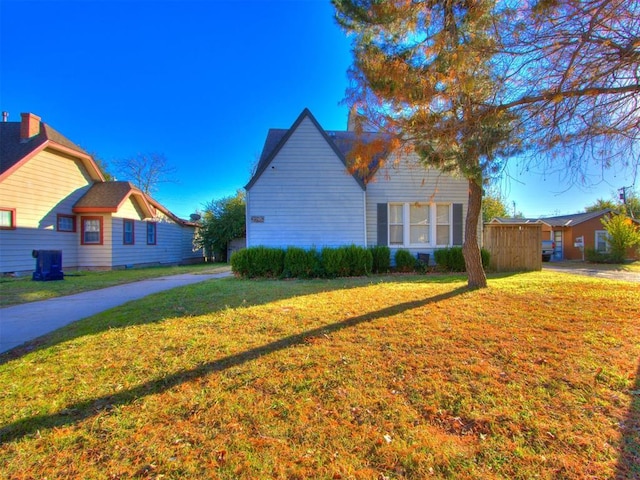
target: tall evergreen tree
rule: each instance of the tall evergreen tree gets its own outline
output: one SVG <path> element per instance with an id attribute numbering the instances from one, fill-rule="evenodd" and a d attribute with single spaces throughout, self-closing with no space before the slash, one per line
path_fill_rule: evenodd
<path id="1" fill-rule="evenodd" d="M 529 153 L 527 167 L 541 167 L 546 174 L 556 173 L 569 183 L 590 184 L 593 169 L 599 172 L 612 166 L 639 169 L 640 122 L 637 113 L 640 98 L 640 6 L 636 0 L 534 0 L 526 3 L 500 0 L 333 0 L 338 23 L 353 36 L 353 65 L 349 72 L 351 82 L 346 101 L 370 124 L 387 133 L 387 147 L 416 152 L 425 164 L 465 176 L 469 183 L 469 206 L 465 226 L 464 252 L 470 287 L 486 287 L 486 278 L 482 270 L 476 234 L 481 207 L 481 190 L 486 179 L 501 172 L 506 158 L 515 153 Z M 352 160 L 371 158 L 356 151 Z"/>
<path id="2" fill-rule="evenodd" d="M 354 64 L 349 73 L 352 83 L 347 100 L 367 122 L 383 130 L 396 147 L 415 152 L 426 165 L 463 176 L 468 180 L 469 194 L 463 248 L 469 287 L 486 287 L 487 283 L 481 260 L 478 235 L 481 212 L 483 183 L 496 169 L 501 156 L 514 150 L 518 145 L 514 130 L 514 117 L 509 110 L 497 111 L 485 107 L 501 90 L 502 84 L 497 81 L 492 63 L 495 49 L 493 2 L 452 0 L 421 2 L 383 2 L 367 0 L 334 0 L 337 20 L 342 27 L 355 34 L 353 42 Z M 365 161 L 367 156 L 358 155 Z"/>

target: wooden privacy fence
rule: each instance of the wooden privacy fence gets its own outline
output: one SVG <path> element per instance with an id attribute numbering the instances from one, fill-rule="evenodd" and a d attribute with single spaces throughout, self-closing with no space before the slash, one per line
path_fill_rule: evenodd
<path id="1" fill-rule="evenodd" d="M 542 266 L 542 235 L 541 224 L 485 224 L 483 235 L 484 247 L 491 253 L 490 264 L 491 269 L 498 272 L 541 270 Z"/>

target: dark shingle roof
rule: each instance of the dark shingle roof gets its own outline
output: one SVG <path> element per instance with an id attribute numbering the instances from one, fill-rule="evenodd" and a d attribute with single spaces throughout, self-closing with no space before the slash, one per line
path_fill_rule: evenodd
<path id="1" fill-rule="evenodd" d="M 125 199 L 133 193 L 135 187 L 129 182 L 123 181 L 118 181 L 114 182 L 94 183 L 89 189 L 74 205 L 74 210 L 97 209 L 109 209 L 115 212 Z"/>
<path id="2" fill-rule="evenodd" d="M 559 227 L 566 226 L 573 226 L 584 222 L 589 220 L 611 212 L 610 208 L 598 211 L 574 214 L 570 215 L 566 215 L 540 218 L 541 221 L 551 226 L 555 226 Z"/>
<path id="3" fill-rule="evenodd" d="M 508 224 L 539 223 L 541 222 L 553 227 L 564 227 L 573 226 L 611 212 L 610 208 L 598 211 L 550 217 L 530 218 L 505 218 L 497 217 L 491 220 L 499 223 Z"/>
<path id="4" fill-rule="evenodd" d="M 0 174 L 4 173 L 19 162 L 25 157 L 48 141 L 53 142 L 76 151 L 85 155 L 90 156 L 86 151 L 49 126 L 40 121 L 40 132 L 25 142 L 20 139 L 21 122 L 0 122 Z"/>
<path id="5" fill-rule="evenodd" d="M 305 109 L 290 129 L 269 129 L 255 173 L 245 188 L 249 189 L 255 182 L 270 163 L 289 137 L 305 117 L 309 117 L 326 139 L 328 144 L 331 146 L 347 168 L 349 154 L 358 141 L 367 143 L 378 138 L 383 134 L 367 132 L 358 135 L 352 131 L 325 131 L 319 124 L 308 109 Z M 353 175 L 357 182 L 363 187 L 378 167 L 380 160 L 387 156 L 386 152 L 372 159 L 368 172 L 354 172 Z"/>

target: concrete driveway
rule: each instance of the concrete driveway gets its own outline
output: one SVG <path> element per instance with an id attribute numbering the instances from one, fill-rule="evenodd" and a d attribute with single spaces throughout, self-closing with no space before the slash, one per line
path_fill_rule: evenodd
<path id="1" fill-rule="evenodd" d="M 215 274 L 185 274 L 162 277 L 80 293 L 72 295 L 7 307 L 0 309 L 0 354 L 13 348 L 57 329 L 68 324 L 96 314 L 134 300 L 159 292 L 212 279 L 216 279 L 231 276 L 231 271 Z"/>
<path id="2" fill-rule="evenodd" d="M 636 272 L 630 272 L 615 270 L 598 269 L 597 267 L 581 263 L 572 264 L 567 262 L 563 262 L 560 264 L 554 264 L 554 262 L 549 262 L 547 263 L 543 263 L 543 270 L 574 274 L 600 278 L 614 280 L 634 282 L 640 283 L 640 273 Z"/>

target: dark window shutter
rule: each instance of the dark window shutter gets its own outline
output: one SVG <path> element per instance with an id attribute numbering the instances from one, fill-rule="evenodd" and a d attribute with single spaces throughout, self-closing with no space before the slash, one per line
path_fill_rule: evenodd
<path id="1" fill-rule="evenodd" d="M 387 203 L 377 203 L 377 245 L 387 245 L 388 235 L 388 230 L 387 226 L 388 222 L 387 217 Z"/>
<path id="2" fill-rule="evenodd" d="M 452 213 L 453 221 L 452 225 L 453 229 L 453 233 L 452 244 L 458 246 L 463 244 L 463 204 L 452 204 Z"/>

